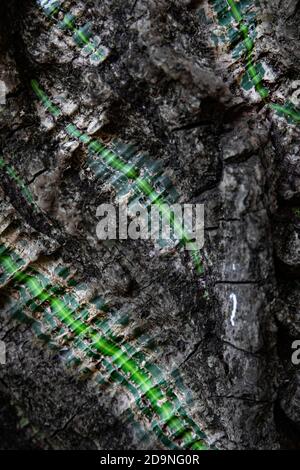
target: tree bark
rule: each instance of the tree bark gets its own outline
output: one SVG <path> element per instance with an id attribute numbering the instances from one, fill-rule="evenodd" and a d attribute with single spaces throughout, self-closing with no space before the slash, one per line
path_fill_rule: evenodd
<path id="1" fill-rule="evenodd" d="M 299 126 L 264 105 L 257 94 L 245 91 L 239 84 L 246 67 L 242 59 L 231 59 L 225 44 L 214 45 L 213 32 L 218 27 L 211 1 L 141 0 L 66 1 L 63 6 L 74 14 L 80 27 L 90 22 L 107 58 L 96 65 L 72 40 L 72 36 L 45 17 L 36 2 L 11 0 L 0 5 L 1 31 L 1 77 L 6 87 L 6 104 L 0 108 L 1 153 L 8 167 L 13 167 L 35 199 L 30 203 L 17 179 L 1 168 L 1 242 L 16 250 L 37 269 L 51 272 L 49 266 L 68 266 L 85 291 L 102 296 L 109 306 L 108 317 L 114 312 L 129 315 L 129 323 L 121 332 L 126 341 L 143 351 L 173 385 L 187 413 L 206 435 L 209 445 L 222 449 L 259 449 L 300 448 L 299 369 L 291 362 L 293 340 L 300 339 L 299 315 L 300 299 L 299 277 L 300 271 L 299 226 Z M 108 449 L 165 448 L 160 439 L 151 431 L 145 419 L 116 382 L 101 388 L 90 373 L 87 377 L 77 368 L 67 368 L 60 348 L 53 350 L 37 337 L 32 327 L 10 316 L 11 301 L 17 293 L 12 281 L 1 290 L 1 340 L 6 343 L 6 365 L 0 365 L 1 448 Z M 116 200 L 116 189 L 93 177 L 87 168 L 88 148 L 66 134 L 65 123 L 72 122 L 93 137 L 109 143 L 115 138 L 127 144 L 134 143 L 140 154 L 148 154 L 153 161 L 159 161 L 180 196 L 180 202 L 205 204 L 205 244 L 201 253 L 205 274 L 198 275 L 187 251 L 178 248 L 168 253 L 156 250 L 150 241 L 99 242 L 96 235 L 96 206 Z M 262 3 L 255 8 L 257 20 L 256 58 L 263 61 L 272 101 L 289 100 L 299 108 L 299 1 Z M 29 82 L 35 79 L 64 113 L 63 121 L 54 119 L 37 99 Z"/>

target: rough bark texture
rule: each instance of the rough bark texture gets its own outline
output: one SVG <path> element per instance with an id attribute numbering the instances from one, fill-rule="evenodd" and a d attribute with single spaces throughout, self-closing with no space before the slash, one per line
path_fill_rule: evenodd
<path id="1" fill-rule="evenodd" d="M 1 73 L 7 89 L 6 103 L 0 115 L 1 153 L 27 184 L 40 210 L 34 210 L 22 194 L 16 182 L 3 171 L 1 175 L 1 237 L 13 246 L 24 240 L 24 253 L 35 245 L 34 264 L 43 266 L 51 259 L 72 267 L 79 280 L 103 295 L 112 308 L 130 313 L 130 331 L 140 329 L 156 340 L 148 351 L 152 359 L 170 378 L 173 370 L 178 369 L 185 388 L 194 398 L 185 405 L 188 413 L 207 435 L 210 443 L 222 449 L 300 448 L 300 374 L 291 361 L 291 343 L 300 337 L 300 258 L 299 217 L 294 210 L 300 202 L 299 127 L 273 113 L 258 100 L 244 93 L 236 79 L 243 66 L 238 61 L 228 68 L 221 49 L 214 48 L 211 37 L 213 27 L 206 2 L 185 0 L 113 0 L 64 2 L 82 13 L 82 24 L 89 21 L 111 55 L 96 67 L 43 15 L 35 2 L 11 0 L 0 5 L 1 39 Z M 1 336 L 7 347 L 7 364 L 0 366 L 1 448 L 111 449 L 164 448 L 154 433 L 143 434 L 143 420 L 130 421 L 117 386 L 102 390 L 90 380 L 83 380 L 76 369 L 67 369 L 61 359 L 36 338 L 31 328 L 8 317 L 6 305 L 12 290 L 2 291 Z M 202 253 L 205 270 L 204 276 L 198 276 L 186 251 L 180 250 L 165 254 L 156 252 L 150 242 L 126 241 L 110 244 L 98 242 L 96 235 L 96 208 L 100 203 L 114 201 L 114 191 L 91 177 L 83 164 L 88 156 L 84 145 L 67 141 L 63 123 L 54 121 L 37 101 L 30 86 L 30 79 L 37 79 L 52 97 L 64 95 L 66 116 L 85 130 L 108 141 L 116 136 L 124 142 L 135 142 L 140 150 L 161 161 L 183 202 L 205 203 L 205 245 Z M 299 102 L 299 43 L 300 5 L 297 0 L 275 1 L 258 6 L 260 35 L 257 41 L 257 56 L 263 57 L 272 74 L 268 85 L 275 100 L 280 94 Z M 238 303 L 233 318 L 233 298 Z"/>

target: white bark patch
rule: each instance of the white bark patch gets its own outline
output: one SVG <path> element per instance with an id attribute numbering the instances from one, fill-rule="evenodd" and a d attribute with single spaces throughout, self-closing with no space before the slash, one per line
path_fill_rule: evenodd
<path id="1" fill-rule="evenodd" d="M 230 300 L 231 298 L 233 302 L 233 306 L 230 319 L 232 326 L 236 325 L 235 324 L 234 319 L 236 314 L 237 306 L 237 299 L 235 294 L 233 293 L 230 294 Z"/>

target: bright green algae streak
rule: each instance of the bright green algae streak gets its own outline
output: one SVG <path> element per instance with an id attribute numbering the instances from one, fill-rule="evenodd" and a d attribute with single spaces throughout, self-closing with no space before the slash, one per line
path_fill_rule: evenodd
<path id="1" fill-rule="evenodd" d="M 280 114 L 283 114 L 288 117 L 292 119 L 291 120 L 297 122 L 295 123 L 300 123 L 300 112 L 298 112 L 295 110 L 290 108 L 288 105 L 284 106 L 279 105 L 274 103 L 273 103 L 269 105 Z"/>
<path id="2" fill-rule="evenodd" d="M 239 30 L 244 39 L 244 44 L 247 50 L 247 61 L 246 68 L 257 91 L 260 95 L 262 99 L 266 99 L 269 95 L 269 91 L 264 87 L 261 82 L 262 78 L 257 72 L 253 61 L 252 54 L 254 47 L 254 43 L 250 36 L 248 27 L 245 23 L 237 5 L 233 0 L 227 0 L 227 2 L 230 7 L 232 15 L 235 20 L 238 24 Z"/>
<path id="3" fill-rule="evenodd" d="M 74 124 L 70 124 L 65 127 L 68 134 L 78 139 L 86 145 L 87 145 L 89 150 L 100 155 L 107 165 L 124 174 L 129 179 L 135 181 L 138 188 L 145 196 L 147 196 L 151 203 L 159 207 L 161 211 L 170 224 L 173 224 L 178 236 L 183 244 L 190 243 L 193 247 L 193 242 L 189 242 L 189 238 L 187 234 L 183 229 L 181 225 L 174 220 L 172 211 L 168 207 L 162 196 L 156 192 L 147 179 L 143 178 L 139 176 L 139 169 L 125 163 L 111 150 L 106 148 L 105 145 L 98 141 L 92 139 L 86 134 L 80 132 Z M 62 114 L 60 109 L 54 105 L 47 95 L 40 88 L 36 80 L 32 80 L 31 85 L 35 93 L 49 112 L 56 117 L 60 116 Z M 193 261 L 199 274 L 203 274 L 203 268 L 198 251 L 195 247 L 195 250 L 190 250 Z"/>
<path id="4" fill-rule="evenodd" d="M 56 21 L 57 26 L 64 30 L 70 30 L 74 34 L 73 38 L 77 45 L 86 45 L 90 52 L 93 52 L 94 57 L 97 57 L 102 63 L 106 58 L 106 56 L 100 52 L 97 48 L 90 40 L 90 34 L 85 34 L 84 29 L 86 28 L 77 29 L 74 23 L 75 17 L 69 13 L 64 12 L 59 2 L 54 2 L 48 6 L 47 4 L 43 5 L 39 3 L 41 7 L 44 11 L 47 16 L 52 18 L 53 21 L 55 21 L 54 15 L 60 12 L 64 13 L 64 17 L 62 21 Z"/>
<path id="5" fill-rule="evenodd" d="M 246 48 L 247 52 L 247 58 L 246 69 L 253 84 L 256 90 L 259 94 L 264 102 L 266 101 L 270 94 L 269 90 L 261 84 L 262 78 L 261 74 L 257 71 L 257 67 L 255 66 L 252 54 L 254 47 L 254 42 L 250 36 L 249 29 L 246 23 L 237 3 L 233 0 L 225 0 L 230 8 L 230 12 L 234 20 L 237 22 L 239 31 L 243 38 L 243 42 Z M 289 118 L 292 122 L 296 123 L 300 123 L 300 112 L 295 109 L 287 104 L 282 106 L 274 103 L 270 103 L 269 106 L 280 114 L 285 116 Z"/>
<path id="6" fill-rule="evenodd" d="M 174 416 L 174 411 L 172 403 L 168 401 L 161 403 L 165 397 L 162 390 L 153 383 L 146 373 L 141 370 L 133 359 L 117 345 L 110 340 L 102 337 L 94 330 L 89 326 L 74 318 L 70 309 L 59 299 L 53 299 L 49 301 L 58 318 L 70 328 L 75 334 L 79 336 L 83 335 L 93 340 L 92 345 L 105 356 L 110 357 L 114 364 L 130 377 L 148 399 L 157 415 L 171 431 L 174 437 L 180 437 L 183 441 L 186 448 L 197 450 L 207 449 L 202 440 L 203 435 L 200 431 L 201 439 L 196 440 L 191 431 L 186 429 L 180 417 Z M 75 137 L 85 144 L 89 144 L 88 148 L 92 151 L 100 155 L 105 162 L 114 169 L 120 171 L 129 179 L 133 179 L 141 192 L 147 196 L 152 204 L 156 204 L 160 208 L 164 215 L 169 221 L 173 221 L 173 214 L 165 205 L 161 195 L 156 192 L 147 179 L 139 177 L 139 170 L 126 164 L 113 152 L 97 141 L 91 141 L 90 137 L 80 132 L 75 126 L 69 125 L 66 130 L 70 135 Z M 33 89 L 39 97 L 46 108 L 56 117 L 60 116 L 61 112 L 39 88 L 37 83 L 32 82 Z M 180 234 L 182 243 L 190 242 L 188 237 L 180 225 L 174 220 L 175 230 Z M 192 254 L 195 263 L 199 271 L 202 272 L 201 264 L 198 251 L 195 250 Z M 166 444 L 169 444 L 164 437 L 162 431 L 160 437 Z M 79 34 L 80 39 L 87 44 L 88 40 Z M 193 428 L 195 425 L 186 417 L 187 420 Z M 35 296 L 41 295 L 37 289 Z M 30 286 L 35 286 L 32 282 Z"/>
<path id="7" fill-rule="evenodd" d="M 158 417 L 160 422 L 163 426 L 168 428 L 174 438 L 180 438 L 184 444 L 184 447 L 195 450 L 207 450 L 208 448 L 203 442 L 204 435 L 190 418 L 185 415 L 175 416 L 174 404 L 168 399 L 166 394 L 138 364 L 133 358 L 110 338 L 103 337 L 92 327 L 81 320 L 74 317 L 72 310 L 66 306 L 62 300 L 53 294 L 54 288 L 50 289 L 51 293 L 40 282 L 36 277 L 28 275 L 25 271 L 21 271 L 26 267 L 23 261 L 18 264 L 6 253 L 9 250 L 5 247 L 0 248 L 0 263 L 5 269 L 10 277 L 9 282 L 13 281 L 25 284 L 34 299 L 39 299 L 42 303 L 48 302 L 54 315 L 64 324 L 77 336 L 90 342 L 90 347 L 96 350 L 105 357 L 109 358 L 116 369 L 122 371 L 125 377 L 133 382 L 138 388 L 143 396 L 148 399 L 149 403 L 148 410 L 155 413 Z M 166 445 L 174 447 L 169 437 L 165 436 L 161 428 L 155 423 L 153 429 L 164 443 Z M 51 283 L 47 282 L 48 288 Z M 185 424 L 186 420 L 190 425 Z"/>

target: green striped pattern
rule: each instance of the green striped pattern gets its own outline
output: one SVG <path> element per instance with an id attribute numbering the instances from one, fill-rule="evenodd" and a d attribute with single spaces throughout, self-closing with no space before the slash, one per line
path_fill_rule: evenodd
<path id="1" fill-rule="evenodd" d="M 90 63 L 93 65 L 97 65 L 105 61 L 109 54 L 108 49 L 99 45 L 99 41 L 96 37 L 92 38 L 91 24 L 87 23 L 80 28 L 76 27 L 76 18 L 71 14 L 65 11 L 63 7 L 63 0 L 37 0 L 38 5 L 42 8 L 47 17 L 48 17 L 62 30 L 67 32 L 68 31 L 72 33 L 74 42 L 81 48 L 85 54 L 90 56 Z M 57 18 L 59 14 L 63 16 L 62 20 Z"/>
<path id="2" fill-rule="evenodd" d="M 192 242 L 189 235 L 182 226 L 174 219 L 174 215 L 168 205 L 169 201 L 165 196 L 164 191 L 158 192 L 154 187 L 149 174 L 142 175 L 141 168 L 133 164 L 129 164 L 118 154 L 116 149 L 110 148 L 102 141 L 93 139 L 85 133 L 83 133 L 73 124 L 67 124 L 65 128 L 70 137 L 75 138 L 85 145 L 90 153 L 100 158 L 105 166 L 118 172 L 116 183 L 119 177 L 125 177 L 130 183 L 131 188 L 133 188 L 133 193 L 137 192 L 142 196 L 147 199 L 149 205 L 153 204 L 158 207 L 164 218 L 169 224 L 173 225 L 178 238 L 182 245 L 188 243 L 191 248 L 196 247 L 189 251 L 197 271 L 199 274 L 203 274 L 203 268 L 198 250 L 195 243 Z M 32 80 L 31 85 L 36 95 L 43 104 L 46 110 L 56 118 L 62 115 L 61 109 L 55 105 L 52 101 L 40 87 L 36 80 Z"/>
<path id="3" fill-rule="evenodd" d="M 159 369 L 153 364 L 147 364 L 147 357 L 114 334 L 111 324 L 103 316 L 108 313 L 102 299 L 92 299 L 89 304 L 79 305 L 74 294 L 74 287 L 66 289 L 63 285 L 55 284 L 46 276 L 26 263 L 21 257 L 5 245 L 0 245 L 0 265 L 1 269 L 0 284 L 6 288 L 15 289 L 19 292 L 19 300 L 10 296 L 9 312 L 19 319 L 32 325 L 38 336 L 45 341 L 53 345 L 57 339 L 63 337 L 63 345 L 69 347 L 68 361 L 77 366 L 88 358 L 97 359 L 100 368 L 105 372 L 97 382 L 101 385 L 108 380 L 121 384 L 131 394 L 143 417 L 164 445 L 170 448 L 182 448 L 196 450 L 203 450 L 208 448 L 204 441 L 205 436 L 187 414 L 175 393 L 161 377 Z M 125 318 L 120 318 L 115 322 L 121 325 Z M 64 270 L 59 270 L 61 275 Z"/>
<path id="4" fill-rule="evenodd" d="M 262 64 L 256 64 L 253 56 L 256 36 L 255 29 L 256 25 L 255 4 L 252 0 L 209 0 L 216 14 L 220 26 L 226 30 L 226 37 L 222 36 L 224 41 L 229 41 L 230 47 L 234 59 L 239 57 L 244 59 L 245 65 L 246 73 L 242 79 L 241 86 L 248 91 L 253 86 L 261 98 L 270 108 L 274 110 L 281 116 L 285 116 L 290 123 L 296 124 L 300 123 L 300 112 L 289 101 L 283 105 L 270 102 L 270 92 L 268 88 L 263 85 L 264 71 Z M 214 34 L 214 41 L 216 37 Z"/>

